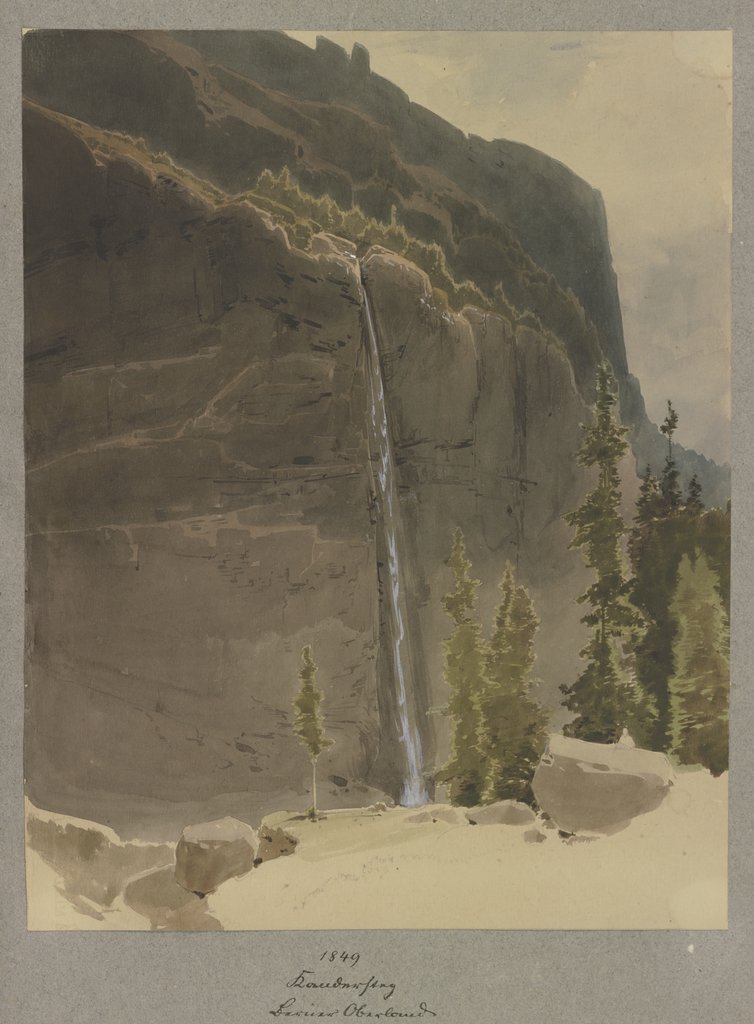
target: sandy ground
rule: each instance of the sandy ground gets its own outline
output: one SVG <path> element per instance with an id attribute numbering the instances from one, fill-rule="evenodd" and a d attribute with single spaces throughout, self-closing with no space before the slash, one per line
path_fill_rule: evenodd
<path id="1" fill-rule="evenodd" d="M 300 840 L 295 855 L 268 862 L 243 877 L 226 882 L 197 906 L 172 894 L 165 898 L 172 909 L 149 920 L 124 902 L 122 891 L 107 906 L 72 898 L 73 885 L 31 848 L 26 853 L 30 929 L 147 929 L 151 927 L 249 929 L 466 928 L 505 929 L 702 929 L 727 927 L 727 776 L 715 780 L 704 771 L 680 773 L 670 794 L 657 810 L 636 818 L 622 831 L 606 838 L 562 840 L 554 830 L 540 829 L 546 840 L 528 843 L 523 836 L 533 826 L 453 824 L 442 820 L 411 823 L 417 811 L 399 808 L 377 814 L 358 809 L 329 812 L 323 821 L 309 822 L 283 812 L 264 819 L 285 828 Z M 142 857 L 164 858 L 165 846 L 144 852 L 145 843 L 128 845 Z M 73 820 L 47 814 L 61 822 Z"/>

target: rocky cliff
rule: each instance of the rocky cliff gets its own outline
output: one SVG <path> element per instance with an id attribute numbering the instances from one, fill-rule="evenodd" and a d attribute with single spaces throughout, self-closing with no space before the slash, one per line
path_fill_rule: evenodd
<path id="1" fill-rule="evenodd" d="M 355 260 L 331 250 L 312 255 L 291 249 L 283 232 L 251 206 L 216 202 L 198 183 L 173 176 L 130 145 L 30 105 L 25 118 L 26 201 L 29 656 L 27 773 L 32 799 L 93 816 L 112 815 L 111 796 L 145 801 L 238 803 L 261 807 L 305 793 L 306 759 L 290 729 L 300 647 L 314 637 L 334 746 L 326 757 L 325 776 L 395 790 L 400 774 L 387 658 L 379 675 L 380 621 L 371 471 L 367 442 L 360 289 Z M 567 538 L 558 512 L 576 501 L 582 484 L 569 461 L 584 410 L 563 350 L 531 331 L 470 309 L 459 316 L 436 304 L 426 276 L 391 253 L 372 252 L 363 263 L 379 331 L 409 543 L 412 626 L 421 639 L 420 708 L 443 702 L 439 643 L 447 629 L 438 599 L 449 583 L 444 565 L 452 527 L 462 522 L 490 603 L 505 559 L 518 560 L 554 635 L 574 627 L 557 612 L 558 594 L 579 588 L 579 559 L 564 553 Z M 446 741 L 433 719 L 422 718 L 430 765 Z"/>
<path id="2" fill-rule="evenodd" d="M 284 804 L 307 807 L 308 761 L 291 728 L 301 646 L 313 641 L 333 747 L 320 759 L 326 802 L 362 803 L 374 788 L 398 795 L 402 773 L 395 680 L 386 648 L 385 567 L 374 503 L 374 453 L 368 444 L 362 275 L 374 310 L 404 526 L 407 601 L 414 647 L 417 720 L 429 771 L 446 757 L 446 720 L 425 712 L 445 701 L 440 645 L 449 628 L 439 600 L 450 583 L 446 559 L 454 526 L 463 527 L 488 623 L 506 559 L 515 562 L 543 620 L 537 667 L 543 697 L 552 701 L 576 668 L 581 636 L 575 599 L 586 577 L 561 516 L 579 501 L 589 483 L 573 461 L 599 346 L 621 369 L 620 317 L 600 197 L 561 166 L 523 147 L 465 139 L 368 72 L 367 56 L 305 52 L 280 35 L 248 34 L 244 63 L 220 40 L 114 33 L 32 33 L 25 41 L 25 188 L 28 639 L 26 773 L 30 797 L 39 805 L 136 830 L 148 819 L 217 811 L 249 816 Z M 290 166 L 310 188 L 389 216 L 392 205 L 425 241 L 444 242 L 451 266 L 489 293 L 482 252 L 508 268 L 503 276 L 529 314 L 508 317 L 470 307 L 454 311 L 418 267 L 384 248 L 361 252 L 321 234 L 306 253 L 294 247 L 276 217 L 257 208 L 244 192 L 264 169 Z M 559 196 L 564 214 L 562 246 L 542 243 L 555 224 Z"/>
<path id="3" fill-rule="evenodd" d="M 370 70 L 368 51 L 357 45 L 350 59 L 342 48 L 321 36 L 314 51 L 280 33 L 215 32 L 178 32 L 173 35 L 203 55 L 214 68 L 226 68 L 247 79 L 311 104 L 336 105 L 358 113 L 365 121 L 386 128 L 396 159 L 423 184 L 452 185 L 456 196 L 435 196 L 426 188 L 425 200 L 441 208 L 446 204 L 455 238 L 462 236 L 466 257 L 458 261 L 472 278 L 483 272 L 475 235 L 485 233 L 475 214 L 475 203 L 511 229 L 526 253 L 564 288 L 573 291 L 597 329 L 604 350 L 619 377 L 627 372 L 616 280 L 611 263 L 604 206 L 600 193 L 562 164 L 529 146 L 500 138 L 490 142 L 476 136 L 468 136 L 426 108 L 412 102 L 400 88 Z M 487 251 L 487 259 L 496 263 L 489 274 L 500 275 L 500 254 Z M 397 179 L 392 200 L 400 204 L 406 193 Z M 226 88 L 234 89 L 232 78 L 225 77 Z M 421 231 L 419 217 L 410 222 Z"/>
<path id="4" fill-rule="evenodd" d="M 337 741 L 326 774 L 363 777 L 378 743 L 376 675 L 377 587 L 364 424 L 360 310 L 353 267 L 341 257 L 293 252 L 282 233 L 250 207 L 217 207 L 184 185 L 130 158 L 93 152 L 82 133 L 58 118 L 30 109 L 25 120 L 26 198 L 29 656 L 27 773 L 32 799 L 89 813 L 110 794 L 192 802 L 239 791 L 247 805 L 269 804 L 269 794 L 303 792 L 306 760 L 289 726 L 301 647 L 317 628 L 317 655 L 326 684 L 329 727 Z"/>
<path id="5" fill-rule="evenodd" d="M 623 418 L 631 428 L 631 441 L 639 471 L 649 462 L 659 470 L 664 454 L 662 437 L 647 418 L 639 384 L 627 367 L 617 283 L 611 260 L 602 195 L 560 163 L 521 143 L 468 136 L 410 99 L 398 87 L 370 71 L 368 51 L 356 45 L 352 56 L 323 37 L 314 51 L 278 32 L 136 32 L 46 31 L 27 34 L 24 41 L 24 94 L 30 98 L 88 123 L 143 139 L 152 152 L 167 152 L 182 166 L 233 194 L 249 189 L 263 170 L 289 167 L 304 188 L 384 220 L 394 213 L 416 238 L 441 245 L 457 278 L 469 278 L 489 295 L 498 284 L 517 309 L 530 311 L 565 344 L 581 394 L 590 399 L 594 364 L 601 352 L 610 360 L 619 383 Z M 675 453 L 684 483 L 696 472 L 710 504 L 724 505 L 730 494 L 730 470 L 678 445 Z"/>

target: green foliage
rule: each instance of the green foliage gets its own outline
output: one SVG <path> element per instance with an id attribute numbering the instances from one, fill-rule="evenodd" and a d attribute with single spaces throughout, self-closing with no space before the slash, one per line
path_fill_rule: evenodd
<path id="1" fill-rule="evenodd" d="M 452 743 L 450 760 L 436 778 L 449 784 L 451 803 L 469 806 L 504 799 L 532 800 L 530 782 L 546 740 L 546 717 L 543 709 L 530 695 L 534 637 L 539 624 L 527 591 L 516 583 L 511 565 L 507 567 L 501 586 L 502 595 L 490 641 L 485 643 L 476 614 L 478 581 L 472 578 L 461 530 L 454 531 L 452 551 L 447 564 L 453 570 L 455 587 L 442 601 L 455 626 L 452 636 L 445 642 L 445 678 L 451 692 L 447 710 L 452 722 Z"/>
<path id="2" fill-rule="evenodd" d="M 616 742 L 625 726 L 631 735 L 644 745 L 655 716 L 654 703 L 643 691 L 629 670 L 630 661 L 623 647 L 603 634 L 601 630 L 596 630 L 581 653 L 587 665 L 571 687 L 560 687 L 566 696 L 564 703 L 568 709 L 577 712 L 577 717 L 564 728 L 564 734 L 593 742 Z"/>
<path id="3" fill-rule="evenodd" d="M 513 325 L 530 326 L 542 333 L 548 332 L 567 349 L 579 382 L 585 380 L 601 356 L 597 332 L 574 293 L 561 287 L 554 277 L 537 265 L 525 251 L 507 226 L 477 212 L 465 232 L 457 233 L 453 242 L 438 226 L 433 237 L 419 238 L 402 223 L 400 211 L 393 204 L 388 222 L 367 215 L 358 205 L 342 210 L 330 196 L 314 196 L 301 189 L 286 166 L 277 176 L 268 170 L 263 171 L 252 190 L 245 194 L 246 199 L 269 213 L 284 226 L 293 244 L 305 250 L 309 248 L 314 234 L 323 231 L 333 233 L 353 241 L 362 256 L 372 245 L 381 246 L 403 256 L 425 271 L 436 293 L 443 295 L 451 309 L 460 310 L 467 305 L 496 313 Z M 460 260 L 458 244 L 473 235 L 482 244 L 496 244 L 497 252 L 491 279 L 482 280 L 477 259 Z M 452 213 L 454 203 L 445 196 Z"/>
<path id="4" fill-rule="evenodd" d="M 629 553 L 633 565 L 635 560 L 634 552 L 635 550 L 637 558 L 640 553 L 645 528 L 654 521 L 662 514 L 662 499 L 657 478 L 653 474 L 649 465 L 647 464 L 642 480 L 637 501 L 634 523 L 629 539 Z"/>
<path id="5" fill-rule="evenodd" d="M 296 713 L 293 727 L 294 731 L 308 751 L 312 767 L 312 805 L 308 812 L 308 817 L 314 821 L 318 820 L 317 803 L 317 759 L 322 752 L 333 744 L 332 740 L 325 735 L 323 717 L 320 710 L 320 706 L 323 696 L 316 684 L 317 667 L 312 657 L 311 647 L 307 645 L 302 650 L 302 666 L 299 676 L 301 687 L 298 695 L 294 701 Z"/>
<path id="6" fill-rule="evenodd" d="M 316 197 L 301 190 L 285 167 L 278 176 L 266 169 L 260 176 L 255 186 L 246 196 L 250 202 L 268 211 L 285 225 L 295 244 L 305 249 L 309 247 L 313 235 L 322 231 L 348 238 L 364 251 L 376 244 L 404 256 L 426 272 L 435 288 L 445 293 L 452 307 L 459 310 L 465 305 L 474 305 L 484 309 L 496 309 L 495 301 L 490 301 L 472 282 L 456 280 L 447 266 L 445 251 L 436 243 L 423 242 L 411 235 L 399 221 L 396 208 L 392 206 L 390 222 L 385 223 L 369 216 L 356 206 L 344 211 L 328 196 Z M 500 315 L 510 315 L 510 305 L 501 302 Z"/>
<path id="7" fill-rule="evenodd" d="M 675 669 L 674 647 L 678 626 L 671 605 L 678 581 L 679 567 L 684 556 L 694 559 L 697 549 L 704 554 L 719 581 L 718 592 L 725 611 L 729 614 L 730 548 L 730 512 L 717 509 L 704 509 L 701 500 L 701 487 L 689 485 L 689 496 L 685 504 L 671 505 L 656 487 L 650 494 L 646 485 L 652 474 L 647 474 L 641 490 L 629 542 L 629 554 L 634 575 L 630 599 L 646 621 L 646 628 L 636 647 L 636 671 L 641 685 L 653 697 L 658 713 L 648 742 L 654 749 L 667 750 L 672 743 L 669 681 Z"/>
<path id="8" fill-rule="evenodd" d="M 479 581 L 470 576 L 471 565 L 466 556 L 463 535 L 460 529 L 454 531 L 452 551 L 447 563 L 453 573 L 455 588 L 443 598 L 443 605 L 454 624 L 453 634 L 443 644 L 445 655 L 445 680 L 450 690 L 448 713 L 452 721 L 451 758 L 438 775 L 436 780 L 449 783 L 450 802 L 466 806 L 474 806 L 480 802 L 484 785 L 484 768 L 479 745 L 479 700 L 485 685 L 481 628 L 475 617 Z"/>
<path id="9" fill-rule="evenodd" d="M 484 786 L 481 798 L 483 803 L 504 799 L 532 801 L 530 782 L 546 742 L 547 720 L 544 710 L 530 695 L 531 674 L 534 663 L 534 640 L 539 624 L 530 598 L 524 587 L 516 586 L 513 568 L 508 564 L 501 584 L 502 600 L 496 611 L 494 628 L 484 656 L 485 680 L 479 699 L 479 745 L 485 766 Z"/>
<path id="10" fill-rule="evenodd" d="M 679 482 L 679 475 L 675 461 L 672 455 L 672 441 L 673 435 L 678 425 L 678 416 L 669 399 L 667 403 L 668 413 L 659 430 L 668 438 L 668 453 L 666 457 L 660 484 L 660 489 L 665 507 L 665 512 L 669 514 L 677 510 L 683 504 Z"/>
<path id="11" fill-rule="evenodd" d="M 677 471 L 672 454 L 672 438 L 678 426 L 678 416 L 669 400 L 667 415 L 660 429 L 669 442 L 661 479 L 657 481 L 648 466 L 644 475 L 628 546 L 634 577 L 631 590 L 631 601 L 644 617 L 646 628 L 636 647 L 636 670 L 640 683 L 654 701 L 657 713 L 648 742 L 657 750 L 667 750 L 673 744 L 670 681 L 676 671 L 678 628 L 678 619 L 671 607 L 678 583 L 681 563 L 685 557 L 695 562 L 697 550 L 705 556 L 718 581 L 717 590 L 725 611 L 729 615 L 730 543 L 730 512 L 717 509 L 705 509 L 702 499 L 702 490 L 696 475 L 690 480 L 685 503 L 682 498 Z"/>
<path id="12" fill-rule="evenodd" d="M 587 740 L 605 742 L 616 739 L 625 725 L 641 740 L 655 711 L 633 679 L 633 648 L 642 619 L 629 601 L 630 585 L 625 576 L 621 544 L 625 526 L 620 510 L 621 498 L 618 463 L 627 450 L 626 431 L 614 418 L 616 399 L 614 379 L 604 361 L 598 368 L 596 385 L 597 397 L 594 424 L 586 428 L 576 461 L 585 468 L 597 467 L 597 484 L 579 508 L 563 517 L 575 529 L 571 546 L 582 549 L 587 566 L 594 571 L 595 580 L 579 600 L 590 607 L 581 620 L 592 629 L 590 640 L 580 653 L 587 665 L 574 684 L 561 686 L 565 706 L 577 716 L 565 729 L 566 734 Z M 647 494 L 651 493 L 651 482 L 646 481 Z"/>
<path id="13" fill-rule="evenodd" d="M 703 764 L 716 776 L 728 769 L 729 625 L 719 590 L 719 580 L 704 554 L 697 550 L 691 558 L 687 553 L 682 556 L 678 574 L 678 582 L 670 609 L 677 626 L 673 650 L 675 669 L 669 681 L 671 734 L 671 750 L 684 764 Z"/>
<path id="14" fill-rule="evenodd" d="M 631 545 L 634 573 L 632 588 L 632 602 L 641 612 L 646 622 L 646 628 L 636 647 L 636 670 L 640 682 L 655 701 L 657 715 L 648 742 L 653 749 L 666 750 L 668 745 L 669 709 L 667 683 L 673 667 L 672 646 L 675 633 L 675 624 L 669 607 L 675 585 L 678 565 L 686 540 L 678 522 L 674 520 L 658 519 L 634 531 Z"/>
<path id="15" fill-rule="evenodd" d="M 311 760 L 315 761 L 323 751 L 332 745 L 333 741 L 325 736 L 324 727 L 324 720 L 319 707 L 323 696 L 316 684 L 317 667 L 313 659 L 310 646 L 305 646 L 302 651 L 303 666 L 299 674 L 301 689 L 293 704 L 297 712 L 293 727 L 294 731 L 308 751 Z"/>
<path id="16" fill-rule="evenodd" d="M 717 575 L 719 582 L 718 589 L 728 620 L 730 616 L 731 531 L 731 515 L 730 502 L 725 510 L 717 508 L 706 509 L 702 514 L 690 517 L 694 522 L 693 536 L 695 548 L 697 545 L 707 558 L 711 567 Z"/>
<path id="17" fill-rule="evenodd" d="M 699 512 L 705 507 L 701 499 L 702 488 L 695 473 L 691 479 L 688 486 L 685 505 L 687 510 L 693 512 Z"/>

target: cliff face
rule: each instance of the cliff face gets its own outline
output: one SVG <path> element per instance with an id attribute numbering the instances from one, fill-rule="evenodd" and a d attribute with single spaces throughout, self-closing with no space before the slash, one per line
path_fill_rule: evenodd
<path id="1" fill-rule="evenodd" d="M 350 59 L 343 49 L 321 36 L 314 51 L 280 33 L 263 32 L 246 34 L 218 32 L 176 32 L 175 37 L 194 48 L 215 66 L 220 65 L 268 87 L 311 103 L 336 104 L 356 111 L 377 124 L 386 126 L 397 157 L 412 170 L 421 166 L 453 183 L 510 227 L 528 254 L 563 286 L 574 292 L 598 330 L 603 348 L 619 377 L 625 375 L 627 368 L 616 280 L 611 263 L 602 195 L 561 163 L 523 144 L 500 139 L 489 142 L 475 136 L 468 136 L 427 109 L 415 103 L 398 87 L 370 70 L 368 52 L 358 46 Z M 467 270 L 475 272 L 471 260 Z"/>
<path id="2" fill-rule="evenodd" d="M 251 816 L 282 805 L 308 807 L 308 760 L 291 727 L 301 648 L 313 641 L 333 747 L 319 758 L 325 804 L 368 802 L 372 788 L 399 795 L 403 772 L 397 689 L 385 612 L 390 583 L 375 502 L 375 453 L 370 447 L 364 337 L 364 287 L 373 309 L 398 486 L 408 622 L 413 643 L 416 722 L 430 773 L 448 754 L 447 721 L 426 711 L 445 703 L 441 642 L 450 629 L 440 601 L 452 582 L 445 564 L 454 527 L 461 525 L 480 588 L 481 616 L 489 629 L 505 562 L 514 561 L 542 620 L 537 666 L 543 700 L 558 704 L 558 685 L 575 677 L 582 634 L 576 600 L 588 578 L 561 516 L 580 502 L 590 482 L 574 463 L 596 358 L 607 352 L 621 379 L 624 415 L 633 423 L 635 444 L 655 444 L 637 386 L 626 370 L 618 303 L 600 196 L 559 164 L 520 145 L 467 138 L 369 72 L 366 51 L 308 50 L 277 34 L 43 33 L 24 37 L 24 123 L 28 644 L 26 770 L 29 797 L 42 806 L 134 830 L 147 819 L 218 812 Z M 303 186 L 389 221 L 392 206 L 415 237 L 442 245 L 456 277 L 470 276 L 486 296 L 499 278 L 528 315 L 502 316 L 468 307 L 454 313 L 421 270 L 395 253 L 374 247 L 357 260 L 350 246 L 320 233 L 308 254 L 293 247 L 278 221 L 244 196 L 263 169 L 291 168 Z"/>
<path id="3" fill-rule="evenodd" d="M 311 256 L 290 248 L 285 235 L 249 204 L 218 203 L 130 146 L 32 106 L 25 118 L 27 311 L 28 697 L 26 772 L 32 800 L 97 819 L 159 810 L 165 801 L 253 812 L 286 801 L 306 802 L 307 761 L 290 728 L 300 650 L 315 635 L 329 729 L 337 744 L 321 759 L 328 789 L 373 784 L 395 793 L 401 772 L 392 674 L 381 636 L 377 548 L 367 436 L 360 290 L 357 261 L 333 250 Z M 559 614 L 559 597 L 582 586 L 579 558 L 568 554 L 560 510 L 576 502 L 584 483 L 570 461 L 584 409 L 563 350 L 531 331 L 470 309 L 457 316 L 437 304 L 424 274 L 392 254 L 374 251 L 363 263 L 380 339 L 406 528 L 409 602 L 418 653 L 417 701 L 420 711 L 443 702 L 440 640 L 448 632 L 439 601 L 449 582 L 445 565 L 452 528 L 463 523 L 490 612 L 505 559 L 517 560 L 551 636 L 567 635 L 579 613 Z M 448 746 L 443 721 L 419 716 L 430 768 Z M 556 653 L 542 656 L 543 675 L 559 659 Z"/>
<path id="4" fill-rule="evenodd" d="M 107 793 L 188 802 L 240 791 L 247 806 L 269 805 L 272 794 L 302 793 L 307 761 L 290 728 L 300 650 L 316 626 L 320 667 L 326 683 L 329 726 L 338 742 L 322 773 L 361 778 L 374 755 L 379 733 L 374 665 L 377 612 L 376 560 L 369 511 L 359 293 L 353 267 L 342 257 L 292 252 L 282 234 L 250 207 L 215 207 L 179 183 L 126 158 L 95 156 L 81 137 L 57 118 L 31 110 L 25 119 L 26 199 L 29 646 L 27 769 L 31 797 L 47 807 L 65 800 L 71 811 L 92 814 Z"/>
<path id="5" fill-rule="evenodd" d="M 612 267 L 602 195 L 556 160 L 519 143 L 468 136 L 408 98 L 398 87 L 370 71 L 368 51 L 356 46 L 352 56 L 324 38 L 313 50 L 277 32 L 43 32 L 28 33 L 24 40 L 24 93 L 32 100 L 100 127 L 143 138 L 151 152 L 166 152 L 182 166 L 233 194 L 249 189 L 263 170 L 289 167 L 302 187 L 317 195 L 328 195 L 345 208 L 355 203 L 369 215 L 389 222 L 392 209 L 415 238 L 441 245 L 456 278 L 469 278 L 489 295 L 499 282 L 509 300 L 521 311 L 529 310 L 564 343 L 580 393 L 590 400 L 596 359 L 603 353 L 611 363 L 619 384 L 623 421 L 630 426 L 632 447 L 640 472 L 648 462 L 658 471 L 665 455 L 661 435 L 647 417 L 638 381 L 628 373 L 616 278 Z M 684 485 L 696 473 L 710 504 L 724 505 L 730 494 L 730 470 L 678 445 L 675 455 Z"/>
<path id="6" fill-rule="evenodd" d="M 368 215 L 388 222 L 393 212 L 415 237 L 441 246 L 457 279 L 469 278 L 490 296 L 499 282 L 516 308 L 533 311 L 566 344 L 580 390 L 590 392 L 599 345 L 621 374 L 626 370 L 621 321 L 601 196 L 561 164 L 523 145 L 471 138 L 408 99 L 398 88 L 369 72 L 366 60 L 349 61 L 344 51 L 323 41 L 315 52 L 277 33 L 139 33 L 39 32 L 26 40 L 24 90 L 29 98 L 91 124 L 143 138 L 151 152 L 168 152 L 180 165 L 233 194 L 251 188 L 262 170 L 288 167 L 305 190 L 330 196 L 344 209 L 356 204 Z M 594 324 L 597 342 L 583 326 L 585 318 Z"/>
<path id="7" fill-rule="evenodd" d="M 544 681 L 539 695 L 554 707 L 558 702 L 557 685 L 576 670 L 581 635 L 580 609 L 574 600 L 588 580 L 579 554 L 568 550 L 570 535 L 561 513 L 578 505 L 589 482 L 572 460 L 587 411 L 575 386 L 572 369 L 561 346 L 526 327 L 513 328 L 503 318 L 467 307 L 459 316 L 435 305 L 427 279 L 419 270 L 389 253 L 372 252 L 363 263 L 380 341 L 403 504 L 413 615 L 412 634 L 420 640 L 425 693 L 435 708 L 448 700 L 443 683 L 443 641 L 452 626 L 442 608 L 441 597 L 452 588 L 452 576 L 444 564 L 450 553 L 452 529 L 461 524 L 474 574 L 480 581 L 480 610 L 486 631 L 491 628 L 505 562 L 513 563 L 532 594 L 546 640 L 538 648 L 537 675 Z M 447 726 L 444 718 L 430 716 L 427 727 L 434 726 L 431 746 L 441 764 L 447 755 Z"/>

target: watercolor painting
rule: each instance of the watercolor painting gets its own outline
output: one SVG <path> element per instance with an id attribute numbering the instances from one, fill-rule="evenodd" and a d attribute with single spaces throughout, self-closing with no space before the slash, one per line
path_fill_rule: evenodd
<path id="1" fill-rule="evenodd" d="M 726 928 L 730 545 L 730 375 L 731 37 L 729 33 L 463 33 L 29 30 L 23 37 L 27 640 L 24 738 L 28 928 L 185 931 L 374 928 L 680 929 Z"/>

